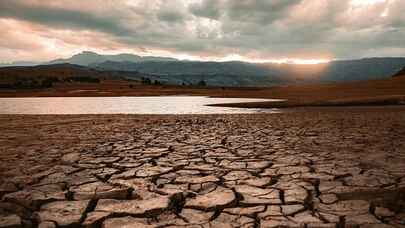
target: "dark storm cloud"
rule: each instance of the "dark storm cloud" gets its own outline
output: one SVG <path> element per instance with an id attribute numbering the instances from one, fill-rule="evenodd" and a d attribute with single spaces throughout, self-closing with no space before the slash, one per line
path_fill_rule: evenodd
<path id="1" fill-rule="evenodd" d="M 4 18 L 27 22 L 49 28 L 49 34 L 42 32 L 31 42 L 38 42 L 43 37 L 53 37 L 56 29 L 76 31 L 81 36 L 87 36 L 82 31 L 100 32 L 104 43 L 114 44 L 112 48 L 123 48 L 130 49 L 140 48 L 150 50 L 166 50 L 174 55 L 179 54 L 219 57 L 231 54 L 268 59 L 287 58 L 354 58 L 372 55 L 405 55 L 405 15 L 405 1 L 401 0 L 327 0 L 178 0 L 98 0 L 76 1 L 60 0 L 56 1 L 46 0 L 0 0 L 0 22 Z M 99 43 L 86 41 L 92 39 L 83 39 L 83 46 L 104 50 L 110 47 L 101 47 Z M 72 44 L 70 39 L 59 34 L 58 39 L 61 43 L 66 42 L 66 48 L 79 44 Z M 0 34 L 0 39 L 8 39 L 17 33 Z M 7 42 L 0 42 L 0 48 L 7 49 Z M 91 33 L 91 37 L 96 37 L 96 33 Z M 19 23 L 14 23 L 17 30 Z"/>
<path id="2" fill-rule="evenodd" d="M 53 7 L 40 6 L 24 4 L 23 1 L 15 0 L 0 0 L 0 17 L 20 19 L 37 23 L 46 24 L 51 26 L 67 28 L 73 28 L 97 30 L 105 32 L 117 34 L 117 35 L 124 34 L 122 35 L 128 34 L 128 30 L 120 25 L 118 18 L 108 17 L 104 15 L 94 15 L 89 12 L 83 12 L 75 10 L 57 8 Z"/>
<path id="3" fill-rule="evenodd" d="M 180 13 L 175 11 L 171 11 L 163 10 L 164 11 L 160 11 L 157 16 L 160 21 L 171 23 L 180 23 L 184 22 L 184 15 Z"/>
<path id="4" fill-rule="evenodd" d="M 218 20 L 222 13 L 221 14 L 222 8 L 221 10 L 222 5 L 220 0 L 204 0 L 203 2 L 191 4 L 189 7 L 190 12 L 194 15 L 198 17 L 203 17 L 211 19 Z"/>
<path id="5" fill-rule="evenodd" d="M 283 16 L 283 15 L 288 8 L 300 2 L 302 0 L 271 0 L 273 1 L 265 0 L 246 0 L 242 1 L 227 1 L 226 6 L 227 10 L 227 14 L 232 20 L 237 21 L 251 21 L 256 22 L 260 24 L 270 24 L 275 20 Z"/>

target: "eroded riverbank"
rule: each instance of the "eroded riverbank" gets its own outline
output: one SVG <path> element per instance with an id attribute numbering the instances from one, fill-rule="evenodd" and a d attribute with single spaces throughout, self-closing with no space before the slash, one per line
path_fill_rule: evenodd
<path id="1" fill-rule="evenodd" d="M 22 224 L 35 226 L 40 224 L 44 227 L 66 226 L 113 227 L 123 226 L 156 227 L 273 227 L 279 225 L 298 227 L 305 224 L 309 227 L 331 227 L 349 225 L 368 225 L 378 227 L 405 227 L 405 109 L 384 109 L 338 110 L 327 110 L 280 114 L 179 116 L 110 115 L 58 116 L 0 116 L 0 177 L 1 183 L 0 224 Z"/>

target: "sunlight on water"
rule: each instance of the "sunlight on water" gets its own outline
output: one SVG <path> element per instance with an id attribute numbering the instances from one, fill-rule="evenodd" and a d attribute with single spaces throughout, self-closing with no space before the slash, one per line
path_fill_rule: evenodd
<path id="1" fill-rule="evenodd" d="M 278 100 L 262 99 L 228 98 L 211 98 L 199 96 L 158 96 L 156 97 L 63 97 L 41 98 L 0 98 L 0 114 L 217 114 L 240 113 L 276 113 L 277 109 L 247 109 L 237 108 L 215 107 L 205 106 L 209 104 L 249 102 L 276 101 Z"/>

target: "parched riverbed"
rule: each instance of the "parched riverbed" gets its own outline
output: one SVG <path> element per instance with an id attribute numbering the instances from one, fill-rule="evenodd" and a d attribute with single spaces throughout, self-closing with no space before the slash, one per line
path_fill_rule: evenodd
<path id="1" fill-rule="evenodd" d="M 305 112 L 275 114 L 229 115 L 80 115 L 40 116 L 6 115 L 0 117 L 0 227 L 135 227 L 358 227 L 405 227 L 405 109 L 401 108 L 374 109 L 309 110 Z"/>

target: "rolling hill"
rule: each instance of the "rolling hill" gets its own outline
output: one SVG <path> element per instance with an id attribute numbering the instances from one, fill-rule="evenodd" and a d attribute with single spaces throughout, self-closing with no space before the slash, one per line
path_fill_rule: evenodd
<path id="1" fill-rule="evenodd" d="M 128 78 L 142 78 L 137 72 L 106 71 L 101 71 L 94 69 L 88 67 L 70 64 L 55 64 L 53 65 L 25 66 L 21 67 L 6 67 L 0 68 L 0 88 L 37 88 L 50 87 L 55 82 L 63 83 L 66 82 L 78 82 L 97 83 L 102 80 L 120 79 L 120 80 Z"/>

